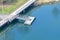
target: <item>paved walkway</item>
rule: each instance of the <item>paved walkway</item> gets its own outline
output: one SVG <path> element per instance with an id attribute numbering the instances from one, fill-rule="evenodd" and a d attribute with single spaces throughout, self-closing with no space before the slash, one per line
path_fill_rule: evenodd
<path id="1" fill-rule="evenodd" d="M 0 21 L 5 18 L 9 16 L 7 15 L 1 14 L 0 17 Z"/>

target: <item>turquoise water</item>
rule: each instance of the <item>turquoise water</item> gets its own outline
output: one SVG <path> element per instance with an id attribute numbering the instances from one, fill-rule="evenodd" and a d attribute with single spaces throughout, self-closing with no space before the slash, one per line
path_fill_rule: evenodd
<path id="1" fill-rule="evenodd" d="M 33 23 L 32 25 L 28 26 L 27 25 L 23 25 L 22 23 L 18 22 L 11 26 L 11 25 L 9 27 L 12 27 L 9 29 L 5 33 L 3 33 L 0 38 L 0 40 L 4 40 L 5 39 L 5 40 L 60 40 L 60 4 L 53 4 L 53 5 L 43 5 L 36 8 L 31 11 L 29 13 L 31 13 L 31 16 L 33 16 L 36 17 L 35 21 Z M 55 11 L 56 8 L 58 9 Z M 55 12 L 54 12 L 55 11 Z M 56 12 L 56 13 L 55 13 Z"/>

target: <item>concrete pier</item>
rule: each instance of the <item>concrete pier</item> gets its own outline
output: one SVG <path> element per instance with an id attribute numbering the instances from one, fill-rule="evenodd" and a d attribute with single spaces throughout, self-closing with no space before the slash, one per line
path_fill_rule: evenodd
<path id="1" fill-rule="evenodd" d="M 24 24 L 29 25 L 31 25 L 33 22 L 35 18 L 35 17 L 30 16 L 25 20 Z"/>
<path id="2" fill-rule="evenodd" d="M 15 19 L 22 20 L 24 21 L 24 24 L 29 25 L 31 25 L 33 22 L 35 18 L 35 17 L 24 15 L 26 16 L 17 16 L 17 18 Z"/>

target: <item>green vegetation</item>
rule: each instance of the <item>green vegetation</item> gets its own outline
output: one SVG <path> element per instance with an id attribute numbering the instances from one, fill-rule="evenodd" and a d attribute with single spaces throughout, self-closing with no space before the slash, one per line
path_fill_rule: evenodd
<path id="1" fill-rule="evenodd" d="M 3 0 L 3 4 L 2 5 L 0 0 L 0 14 L 9 14 L 15 10 L 20 6 L 27 2 L 29 0 Z M 2 12 L 2 10 L 3 10 L 3 11 Z"/>

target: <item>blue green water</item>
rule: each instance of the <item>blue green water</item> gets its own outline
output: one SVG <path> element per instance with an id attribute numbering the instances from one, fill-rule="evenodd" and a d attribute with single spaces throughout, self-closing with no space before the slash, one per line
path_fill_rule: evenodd
<path id="1" fill-rule="evenodd" d="M 18 22 L 11 26 L 8 26 L 13 28 L 11 28 L 6 31 L 6 32 L 1 35 L 0 40 L 5 40 L 3 39 L 8 40 L 60 40 L 60 4 L 55 4 L 51 5 L 43 5 L 36 8 L 29 12 L 30 14 L 31 12 L 31 16 L 37 17 L 36 18 L 32 25 L 28 26 L 26 25 L 21 24 L 23 23 Z M 56 9 L 57 13 L 54 12 L 55 7 L 59 10 L 57 11 Z"/>

